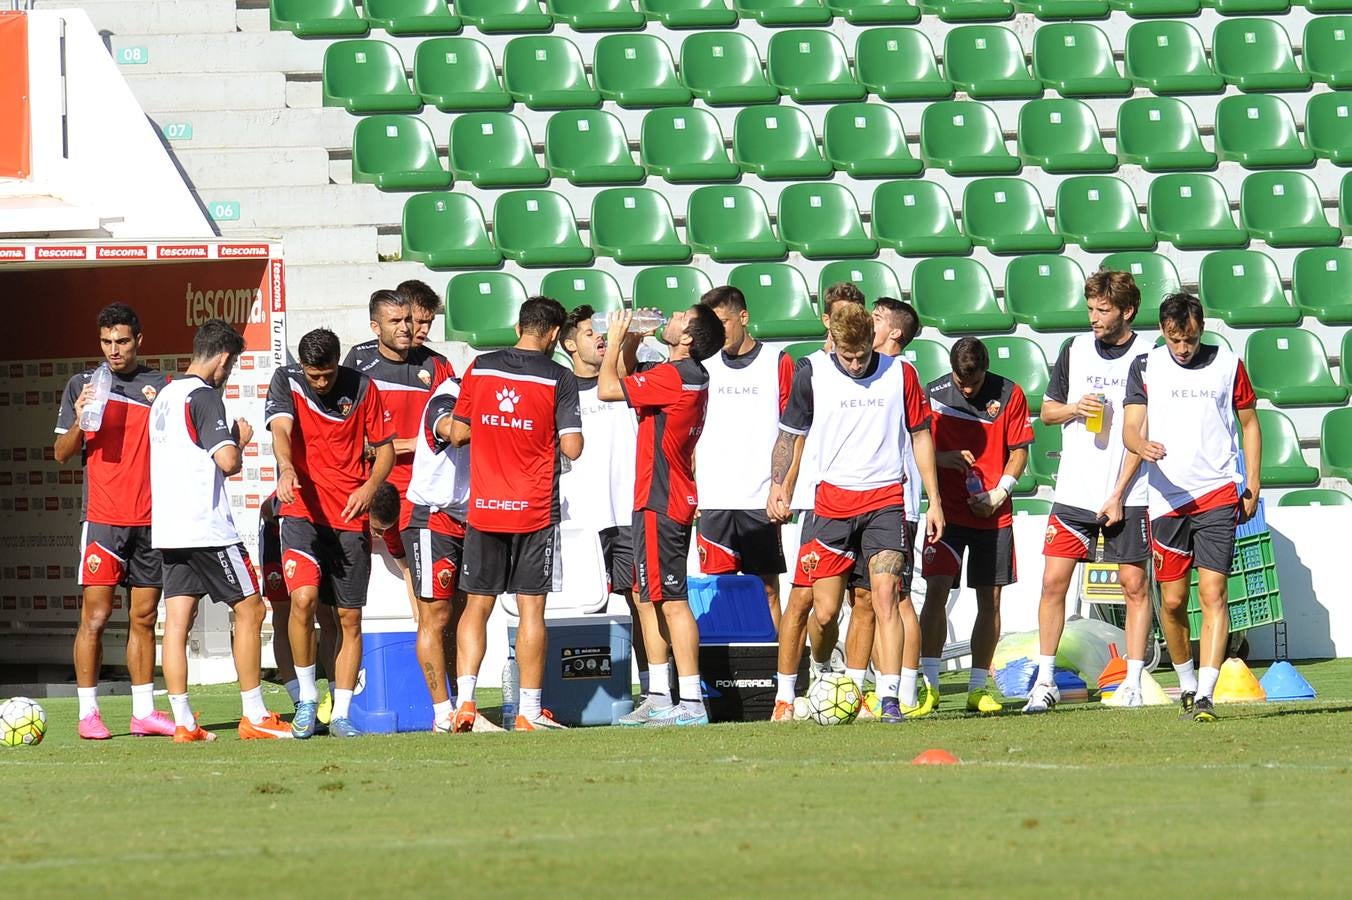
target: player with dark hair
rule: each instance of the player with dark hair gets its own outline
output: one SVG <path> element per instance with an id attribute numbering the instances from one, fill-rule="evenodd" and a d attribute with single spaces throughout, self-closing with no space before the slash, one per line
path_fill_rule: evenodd
<path id="1" fill-rule="evenodd" d="M 430 330 L 436 316 L 443 311 L 443 305 L 439 296 L 432 287 L 420 280 L 410 279 L 399 284 L 396 290 L 410 301 L 411 306 L 412 322 L 412 348 L 422 348 L 430 336 Z"/>
<path id="2" fill-rule="evenodd" d="M 567 315 L 557 300 L 540 296 L 529 298 L 519 309 L 516 346 L 478 356 L 466 372 L 454 410 L 449 442 L 454 448 L 470 444 L 470 483 L 461 585 L 467 595 L 466 608 L 457 631 L 458 706 L 454 725 L 457 731 L 470 727 L 477 715 L 475 687 L 487 644 L 487 621 L 499 593 L 516 593 L 519 616 L 516 651 L 520 674 L 520 703 L 514 730 L 529 731 L 563 728 L 541 704 L 547 644 L 544 616 L 545 595 L 556 587 L 561 458 L 578 459 L 583 443 L 576 377 L 550 358 Z"/>
<path id="3" fill-rule="evenodd" d="M 260 680 L 261 630 L 265 614 L 256 575 L 233 520 L 224 480 L 242 469 L 244 449 L 252 439 L 253 429 L 243 417 L 230 424 L 219 392 L 245 345 L 243 337 L 222 319 L 210 319 L 195 334 L 191 363 L 184 375 L 162 387 L 151 409 L 150 452 L 152 490 L 152 543 L 162 554 L 166 616 L 163 640 L 163 672 L 175 723 L 175 743 L 212 741 L 216 735 L 200 727 L 188 701 L 187 636 L 203 595 L 230 606 L 233 613 L 233 659 L 241 693 L 242 715 L 237 729 L 240 739 L 277 739 L 290 737 L 290 728 L 264 705 Z"/>
<path id="4" fill-rule="evenodd" d="M 267 394 L 266 417 L 278 466 L 277 495 L 282 504 L 280 533 L 283 550 L 283 574 L 292 601 L 288 629 L 300 697 L 292 724 L 292 735 L 303 740 L 315 734 L 318 704 L 313 633 L 319 603 L 337 609 L 337 651 L 332 676 L 333 709 L 328 731 L 338 737 L 352 737 L 361 733 L 350 721 L 350 706 L 361 662 L 361 622 L 370 571 L 369 507 L 394 461 L 392 422 L 379 391 L 367 376 L 338 363 L 341 348 L 336 334 L 322 327 L 303 335 L 297 347 L 297 364 L 277 369 Z M 365 447 L 375 448 L 374 464 L 367 466 Z M 333 627 L 331 618 L 319 617 L 321 629 Z"/>
<path id="5" fill-rule="evenodd" d="M 1195 296 L 1178 292 L 1164 299 L 1159 314 L 1164 343 L 1133 361 L 1126 390 L 1123 437 L 1126 449 L 1149 463 L 1147 497 L 1155 577 L 1161 586 L 1163 614 L 1160 621 L 1182 692 L 1182 717 L 1202 723 L 1216 720 L 1213 697 L 1229 634 L 1227 591 L 1235 544 L 1235 524 L 1252 518 L 1258 510 L 1263 441 L 1256 412 L 1256 396 L 1242 361 L 1228 348 L 1202 343 L 1203 307 Z M 1202 616 L 1199 668 L 1194 672 L 1187 609 L 1192 568 L 1196 567 Z"/>
<path id="6" fill-rule="evenodd" d="M 100 348 L 113 379 L 99 430 L 85 433 L 78 425 L 92 394 L 93 369 L 72 376 L 64 390 L 55 428 L 54 457 L 62 465 L 79 453 L 85 468 L 78 582 L 84 595 L 74 645 L 74 660 L 79 710 L 77 732 L 82 739 L 104 740 L 112 736 L 101 717 L 97 697 L 99 675 L 102 664 L 102 638 L 113 611 L 117 586 L 128 588 L 128 633 L 126 659 L 132 694 L 131 734 L 136 735 L 173 735 L 173 719 L 154 707 L 155 626 L 162 581 L 162 556 L 151 544 L 152 501 L 148 434 L 151 405 L 169 380 L 161 373 L 138 363 L 143 331 L 135 310 L 116 302 L 102 309 L 96 319 Z"/>

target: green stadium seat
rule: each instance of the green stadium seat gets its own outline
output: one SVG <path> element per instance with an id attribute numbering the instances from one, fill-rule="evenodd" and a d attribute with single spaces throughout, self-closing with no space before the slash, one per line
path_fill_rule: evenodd
<path id="1" fill-rule="evenodd" d="M 1181 250 L 1199 250 L 1241 248 L 1248 245 L 1248 233 L 1235 225 L 1228 198 L 1221 183 L 1209 174 L 1162 174 L 1151 181 L 1147 207 L 1147 225 L 1160 241 L 1168 241 Z"/>
<path id="2" fill-rule="evenodd" d="M 858 287 L 871 305 L 878 297 L 903 298 L 903 291 L 895 272 L 886 264 L 877 260 L 841 260 L 824 265 L 819 274 L 818 298 L 823 297 L 830 286 L 839 283 L 850 283 Z"/>
<path id="3" fill-rule="evenodd" d="M 481 208 L 476 201 L 467 195 L 456 192 L 437 192 L 414 195 L 405 202 L 402 217 L 402 259 L 421 262 L 430 268 L 463 268 L 496 267 L 502 263 L 502 256 L 489 237 Z"/>
<path id="4" fill-rule="evenodd" d="M 1179 18 L 1196 16 L 1200 10 L 1200 0 L 1109 0 L 1110 10 L 1123 12 L 1134 18 L 1143 19 L 1164 17 L 1169 18 Z"/>
<path id="5" fill-rule="evenodd" d="M 654 266 L 640 269 L 634 279 L 631 300 L 634 309 L 649 308 L 656 309 L 669 316 L 674 312 L 691 307 L 699 302 L 701 297 L 714 287 L 709 277 L 702 269 L 689 266 Z"/>
<path id="6" fill-rule="evenodd" d="M 1305 315 L 1314 316 L 1323 324 L 1338 326 L 1352 325 L 1352 248 L 1335 247 L 1331 248 L 1313 248 L 1301 251 L 1295 258 L 1292 268 L 1292 298 Z M 1352 368 L 1352 357 L 1343 356 L 1345 371 Z"/>
<path id="7" fill-rule="evenodd" d="M 801 359 L 822 349 L 824 345 L 824 341 L 802 341 L 789 344 L 781 349 L 796 363 Z"/>
<path id="8" fill-rule="evenodd" d="M 645 180 L 645 169 L 634 162 L 622 124 L 613 114 L 602 110 L 568 110 L 553 114 L 547 123 L 545 138 L 545 161 L 554 177 L 565 178 L 574 185 L 634 184 Z"/>
<path id="9" fill-rule="evenodd" d="M 1302 313 L 1288 301 L 1283 291 L 1279 273 L 1272 259 L 1259 251 L 1243 250 L 1224 250 L 1210 253 L 1202 259 L 1199 275 L 1199 293 L 1208 315 L 1218 318 L 1231 327 L 1249 327 L 1298 324 Z"/>
<path id="10" fill-rule="evenodd" d="M 682 41 L 680 59 L 680 76 L 695 96 L 711 106 L 740 106 L 779 102 L 779 91 L 766 80 L 757 48 L 747 36 L 741 33 L 711 31 L 693 33 Z"/>
<path id="11" fill-rule="evenodd" d="M 1293 91 L 1308 91 L 1311 85 L 1311 77 L 1297 66 L 1289 37 L 1281 24 L 1272 19 L 1250 17 L 1220 21 L 1213 34 L 1212 57 L 1214 69 L 1226 82 L 1246 92 Z"/>
<path id="12" fill-rule="evenodd" d="M 438 35 L 459 33 L 463 25 L 459 16 L 452 13 L 448 7 L 446 0 L 363 0 L 363 14 L 370 23 L 385 30 L 388 34 L 400 36 L 411 35 Z"/>
<path id="13" fill-rule="evenodd" d="M 1280 15 L 1286 14 L 1291 9 L 1291 0 L 1202 0 L 1203 8 L 1212 7 L 1223 16 L 1246 16 L 1263 14 Z"/>
<path id="14" fill-rule="evenodd" d="M 1029 254 L 1011 260 L 1005 272 L 1004 285 L 1005 305 L 1016 321 L 1040 332 L 1083 330 L 1088 324 L 1084 294 L 1085 275 L 1079 264 L 1068 256 L 1060 254 Z"/>
<path id="15" fill-rule="evenodd" d="M 1311 95 L 1306 107 L 1305 134 L 1307 142 L 1317 157 L 1331 160 L 1335 165 L 1344 166 L 1352 165 L 1352 92 L 1335 92 Z"/>
<path id="16" fill-rule="evenodd" d="M 886 25 L 918 23 L 921 17 L 920 9 L 910 0 L 828 0 L 828 5 L 835 16 L 855 25 Z"/>
<path id="17" fill-rule="evenodd" d="M 1347 0 L 1305 0 L 1304 5 L 1308 12 L 1321 14 L 1330 13 L 1341 13 L 1352 12 L 1352 3 Z"/>
<path id="18" fill-rule="evenodd" d="M 1315 81 L 1322 82 L 1335 89 L 1346 89 L 1352 86 L 1352 16 L 1315 16 L 1310 18 L 1304 30 L 1301 51 L 1302 65 Z"/>
<path id="19" fill-rule="evenodd" d="M 641 265 L 689 262 L 692 249 L 679 239 L 669 203 L 664 195 L 657 191 L 645 188 L 612 188 L 598 193 L 593 200 L 590 223 L 591 241 L 597 256 L 609 256 L 624 265 Z"/>
<path id="20" fill-rule="evenodd" d="M 777 32 L 771 36 L 767 50 L 766 73 L 769 80 L 784 95 L 799 103 L 835 103 L 863 99 L 867 91 L 853 78 L 844 44 L 830 31 L 810 29 Z"/>
<path id="21" fill-rule="evenodd" d="M 950 23 L 1005 21 L 1014 17 L 1015 10 L 1011 0 L 919 0 L 921 11 L 927 15 L 937 15 L 942 21 Z"/>
<path id="22" fill-rule="evenodd" d="M 1055 211 L 1057 229 L 1068 243 L 1073 243 L 1088 251 L 1153 250 L 1156 244 L 1155 236 L 1143 226 L 1135 197 L 1129 185 L 1121 179 L 1111 176 L 1079 176 L 1062 181 L 1057 193 Z"/>
<path id="23" fill-rule="evenodd" d="M 358 15 L 351 0 L 270 0 L 270 28 L 274 31 L 290 31 L 299 37 L 353 37 L 366 35 L 369 31 L 369 22 Z"/>
<path id="24" fill-rule="evenodd" d="M 1318 188 L 1310 177 L 1300 172 L 1257 172 L 1246 176 L 1241 189 L 1240 204 L 1240 221 L 1253 238 L 1262 240 L 1272 247 L 1336 246 L 1342 239 L 1338 228 L 1330 225 L 1323 210 Z"/>
<path id="25" fill-rule="evenodd" d="M 993 111 L 984 104 L 974 101 L 943 101 L 927 104 L 922 115 L 920 142 L 921 156 L 928 168 L 942 168 L 951 175 L 961 176 L 1015 174 L 1022 168 L 1019 159 L 1008 152 L 1000 124 Z"/>
<path id="26" fill-rule="evenodd" d="M 1223 347 L 1233 351 L 1233 347 L 1228 339 L 1218 333 L 1208 330 L 1204 330 L 1200 338 L 1200 343 L 1214 346 Z M 1159 347 L 1164 345 L 1165 339 L 1162 334 L 1156 338 L 1154 346 Z"/>
<path id="27" fill-rule="evenodd" d="M 878 250 L 878 243 L 866 234 L 857 205 L 848 188 L 838 184 L 799 183 L 787 186 L 781 193 L 779 199 L 778 222 L 780 235 L 789 248 L 809 259 L 828 259 L 875 256 Z"/>
<path id="28" fill-rule="evenodd" d="M 1117 128 L 1117 152 L 1121 162 L 1139 165 L 1149 173 L 1216 168 L 1217 156 L 1204 148 L 1192 109 L 1184 101 L 1171 97 L 1139 97 L 1124 101 L 1118 109 Z"/>
<path id="29" fill-rule="evenodd" d="M 1019 38 L 1010 29 L 997 25 L 964 25 L 949 30 L 944 45 L 944 72 L 957 90 L 964 91 L 974 99 L 995 99 L 1040 97 L 1043 91 L 1042 82 L 1030 74 Z"/>
<path id="30" fill-rule="evenodd" d="M 1339 199 L 1339 220 L 1340 228 L 1344 235 L 1352 234 L 1352 173 L 1348 173 L 1343 178 L 1340 184 Z"/>
<path id="31" fill-rule="evenodd" d="M 1095 19 L 1106 18 L 1110 12 L 1107 0 L 1014 0 L 1016 12 L 1034 15 L 1037 19 L 1047 22 L 1065 21 L 1075 19 Z"/>
<path id="32" fill-rule="evenodd" d="M 1340 383 L 1352 389 L 1352 329 L 1348 329 L 1343 336 L 1340 348 L 1340 358 L 1339 367 Z"/>
<path id="33" fill-rule="evenodd" d="M 542 32 L 552 30 L 553 18 L 540 9 L 538 0 L 454 0 L 456 10 L 464 21 L 486 34 Z"/>
<path id="34" fill-rule="evenodd" d="M 1224 80 L 1212 70 L 1200 35 L 1192 25 L 1184 21 L 1162 20 L 1135 23 L 1127 30 L 1124 52 L 1124 73 L 1137 87 L 1147 89 L 1156 94 L 1201 94 L 1218 92 L 1224 89 Z"/>
<path id="35" fill-rule="evenodd" d="M 413 116 L 395 115 L 377 115 L 362 119 L 358 122 L 353 135 L 352 164 L 352 182 L 374 184 L 379 190 L 429 190 L 450 187 L 453 176 L 442 167 L 431 131 L 425 123 Z"/>
<path id="36" fill-rule="evenodd" d="M 734 0 L 735 6 L 743 19 L 752 19 L 761 25 L 772 26 L 825 25 L 832 21 L 832 12 L 819 0 Z"/>
<path id="37" fill-rule="evenodd" d="M 874 28 L 861 31 L 856 43 L 855 64 L 858 81 L 879 99 L 891 101 L 947 100 L 953 96 L 953 86 L 940 73 L 932 44 L 920 29 L 895 28 Z"/>
<path id="38" fill-rule="evenodd" d="M 451 123 L 448 156 L 450 167 L 457 178 L 471 181 L 478 188 L 523 187 L 547 184 L 550 179 L 550 172 L 537 164 L 531 138 L 523 122 L 513 114 L 502 112 L 478 112 L 458 115 Z"/>
<path id="39" fill-rule="evenodd" d="M 1061 426 L 1049 426 L 1036 419 L 1031 423 L 1035 442 L 1030 446 L 1026 474 L 1039 486 L 1055 487 L 1059 468 L 1059 464 L 1063 443 L 1063 430 Z M 994 356 L 990 362 L 992 371 L 997 371 Z M 1032 398 L 1028 399 L 1031 407 Z"/>
<path id="40" fill-rule="evenodd" d="M 1344 408 L 1331 411 L 1325 415 L 1321 429 L 1320 453 L 1322 473 L 1328 476 L 1352 479 L 1352 408 Z"/>
<path id="41" fill-rule="evenodd" d="M 910 342 L 901 355 L 915 367 L 920 384 L 926 385 L 951 374 L 950 349 L 940 342 L 926 339 L 917 339 Z"/>
<path id="42" fill-rule="evenodd" d="M 1052 501 L 1036 497 L 1021 497 L 1015 496 L 1012 501 L 1013 515 L 1045 516 L 1050 514 L 1052 507 Z"/>
<path id="43" fill-rule="evenodd" d="M 942 259 L 921 259 L 913 269 L 911 298 L 924 324 L 937 328 L 945 335 L 976 333 L 984 335 L 1012 331 L 1014 324 L 1013 317 L 999 307 L 989 274 L 980 263 L 968 258 Z"/>
<path id="44" fill-rule="evenodd" d="M 595 312 L 608 312 L 618 310 L 624 307 L 622 290 L 612 274 L 597 268 L 554 271 L 545 275 L 541 282 L 539 295 L 556 299 L 569 311 L 583 305 L 591 306 Z"/>
<path id="45" fill-rule="evenodd" d="M 600 93 L 593 88 L 587 78 L 584 61 L 576 45 L 570 39 L 554 36 L 523 36 L 509 41 L 504 52 L 502 68 L 504 86 L 516 101 L 536 110 L 550 110 L 598 107 L 601 101 Z"/>
<path id="46" fill-rule="evenodd" d="M 525 267 L 587 265 L 593 261 L 593 251 L 580 240 L 572 207 L 561 194 L 544 190 L 520 190 L 500 194 L 495 204 L 493 216 L 494 240 L 506 259 Z"/>
<path id="47" fill-rule="evenodd" d="M 1324 346 L 1317 336 L 1299 327 L 1261 329 L 1250 335 L 1245 346 L 1244 362 L 1257 396 L 1280 406 L 1317 406 L 1346 404 L 1349 390 L 1335 381 L 1329 367 Z"/>
<path id="48" fill-rule="evenodd" d="M 447 37 L 423 40 L 419 43 L 414 55 L 414 87 L 425 103 L 447 112 L 511 109 L 513 103 L 511 96 L 502 88 L 496 72 L 495 64 L 487 47 L 476 39 L 465 37 Z"/>
<path id="49" fill-rule="evenodd" d="M 410 89 L 401 57 L 394 47 L 382 41 L 372 40 L 344 40 L 330 44 L 324 54 L 322 73 L 322 100 L 325 107 L 341 107 L 353 114 L 416 112 L 422 108 L 422 99 Z"/>
<path id="50" fill-rule="evenodd" d="M 1019 157 L 1025 165 L 1036 166 L 1050 173 L 1110 172 L 1118 168 L 1117 156 L 1106 150 L 1099 135 L 1099 126 L 1090 108 L 1081 101 L 1073 99 L 1045 99 L 1029 101 L 1020 107 L 1017 144 Z"/>
<path id="51" fill-rule="evenodd" d="M 874 103 L 846 103 L 832 106 L 826 114 L 823 131 L 823 153 L 836 169 L 857 179 L 910 177 L 920 174 L 923 169 L 921 161 L 911 156 L 899 116 L 890 105 Z"/>
<path id="52" fill-rule="evenodd" d="M 741 290 L 745 298 L 750 318 L 749 330 L 754 337 L 764 340 L 819 338 L 826 333 L 821 318 L 812 303 L 807 283 L 799 270 L 787 264 L 768 263 L 742 265 L 733 269 L 728 277 L 728 284 Z"/>
<path id="53" fill-rule="evenodd" d="M 1294 425 L 1282 411 L 1259 408 L 1257 414 L 1262 436 L 1262 462 L 1260 472 L 1260 481 L 1263 486 L 1294 486 L 1315 484 L 1319 481 L 1320 471 L 1306 463 L 1299 445 L 1299 438 Z M 1324 425 L 1327 430 L 1328 419 L 1326 415 Z"/>
<path id="54" fill-rule="evenodd" d="M 1120 271 L 1132 274 L 1141 296 L 1142 306 L 1133 323 L 1139 327 L 1154 328 L 1159 326 L 1158 307 L 1165 297 L 1182 289 L 1181 280 L 1173 262 L 1169 258 L 1157 253 L 1136 251 L 1125 251 L 1108 255 L 1101 262 L 1100 267 L 1112 271 Z"/>
<path id="55" fill-rule="evenodd" d="M 1278 500 L 1278 507 L 1325 506 L 1343 506 L 1352 505 L 1352 497 L 1340 490 L 1312 488 L 1289 491 L 1283 494 Z"/>
<path id="56" fill-rule="evenodd" d="M 527 299 L 525 288 L 515 276 L 504 273 L 462 273 L 451 277 L 446 289 L 445 338 L 449 341 L 465 341 L 479 350 L 512 346 L 517 340 L 516 327 L 519 309 Z"/>
<path id="57" fill-rule="evenodd" d="M 545 0 L 545 8 L 556 24 L 569 26 L 576 31 L 621 31 L 641 29 L 646 25 L 646 15 L 634 8 L 633 0 Z"/>
<path id="58" fill-rule="evenodd" d="M 739 18 L 736 11 L 728 7 L 726 0 L 640 0 L 639 5 L 649 20 L 659 23 L 671 29 L 692 29 L 723 28 L 735 26 Z"/>
<path id="59" fill-rule="evenodd" d="M 996 255 L 1061 251 L 1064 242 L 1048 225 L 1043 201 L 1035 187 L 1021 178 L 985 178 L 968 182 L 964 191 L 962 206 L 963 228 L 974 244 L 985 247 Z"/>
<path id="60" fill-rule="evenodd" d="M 1133 82 L 1119 74 L 1107 36 L 1097 26 L 1087 23 L 1077 22 L 1039 26 L 1033 35 L 1032 72 L 1048 90 L 1054 90 L 1064 97 L 1096 97 L 1129 95 Z"/>
<path id="61" fill-rule="evenodd" d="M 697 108 L 663 108 L 650 111 L 644 118 L 640 144 L 640 159 L 649 173 L 674 183 L 736 181 L 740 176 L 740 168 L 729 158 L 718 121 L 708 110 Z"/>
<path id="62" fill-rule="evenodd" d="M 824 178 L 832 175 L 833 167 L 822 155 L 817 145 L 811 122 L 802 110 L 793 106 L 753 106 L 742 109 L 734 121 L 733 155 L 742 171 L 769 180 L 786 179 Z"/>
<path id="63" fill-rule="evenodd" d="M 693 94 L 678 78 L 670 51 L 664 41 L 651 34 L 613 34 L 602 38 L 597 42 L 594 54 L 593 70 L 596 86 L 602 97 L 626 108 L 647 108 L 665 106 L 689 106 Z"/>
<path id="64" fill-rule="evenodd" d="M 882 184 L 874 192 L 871 207 L 871 224 L 873 235 L 880 245 L 894 250 L 906 257 L 949 255 L 965 255 L 971 252 L 973 242 L 958 227 L 950 198 L 942 186 L 930 181 L 895 181 Z"/>
<path id="65" fill-rule="evenodd" d="M 1038 343 L 1027 338 L 1015 336 L 995 336 L 984 338 L 990 357 L 990 371 L 1002 375 L 1018 384 L 1026 395 L 1030 412 L 1036 416 L 1041 409 L 1043 397 L 1050 381 L 1050 373 L 1046 357 Z"/>
<path id="66" fill-rule="evenodd" d="M 706 186 L 696 189 L 690 196 L 687 209 L 687 240 L 694 251 L 707 255 L 720 262 L 768 261 L 785 259 L 788 247 L 772 231 L 768 210 L 762 197 L 753 188 L 742 186 Z"/>
<path id="67" fill-rule="evenodd" d="M 1285 168 L 1310 166 L 1314 161 L 1314 153 L 1301 143 L 1291 110 L 1280 97 L 1264 94 L 1225 96 L 1216 106 L 1215 145 L 1218 158 L 1223 161 L 1234 161 L 1249 169 L 1278 167 Z"/>

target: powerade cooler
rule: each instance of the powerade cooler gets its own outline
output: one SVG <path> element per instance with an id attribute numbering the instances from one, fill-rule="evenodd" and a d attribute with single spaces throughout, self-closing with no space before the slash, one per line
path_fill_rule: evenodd
<path id="1" fill-rule="evenodd" d="M 351 707 L 351 719 L 356 727 L 366 733 L 430 731 L 433 723 L 433 712 L 425 680 L 416 658 L 416 626 L 409 617 L 404 580 L 395 563 L 387 557 L 383 541 L 375 541 L 367 605 L 363 611 L 363 656 Z"/>
<path id="2" fill-rule="evenodd" d="M 546 619 L 548 647 L 543 688 L 543 704 L 557 721 L 569 726 L 616 725 L 619 717 L 633 710 L 631 658 L 633 627 L 629 615 L 594 614 L 590 615 Z M 517 627 L 509 624 L 507 637 L 512 646 L 516 645 Z"/>

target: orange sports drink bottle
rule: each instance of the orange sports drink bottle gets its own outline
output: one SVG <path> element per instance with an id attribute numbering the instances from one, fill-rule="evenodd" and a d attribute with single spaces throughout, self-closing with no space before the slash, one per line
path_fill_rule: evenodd
<path id="1" fill-rule="evenodd" d="M 1104 424 L 1104 415 L 1106 400 L 1106 395 L 1102 393 L 1096 393 L 1092 395 L 1098 400 L 1101 405 L 1100 410 L 1094 415 L 1087 417 L 1085 421 L 1086 430 L 1091 433 L 1097 434 L 1101 432 Z"/>

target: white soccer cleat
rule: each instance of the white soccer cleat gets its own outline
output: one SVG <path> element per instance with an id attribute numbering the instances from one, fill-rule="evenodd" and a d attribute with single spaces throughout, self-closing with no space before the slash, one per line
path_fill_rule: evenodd
<path id="1" fill-rule="evenodd" d="M 1029 693 L 1027 702 L 1022 711 L 1025 714 L 1039 714 L 1047 712 L 1060 701 L 1059 688 L 1053 683 L 1038 683 L 1033 686 Z"/>
<path id="2" fill-rule="evenodd" d="M 1126 708 L 1141 708 L 1145 706 L 1143 693 L 1139 688 L 1135 688 L 1123 686 L 1119 686 L 1116 691 L 1117 697 L 1114 705 Z"/>
<path id="3" fill-rule="evenodd" d="M 505 729 L 497 725 L 480 713 L 476 713 L 473 725 L 471 729 L 472 733 L 505 733 Z"/>

